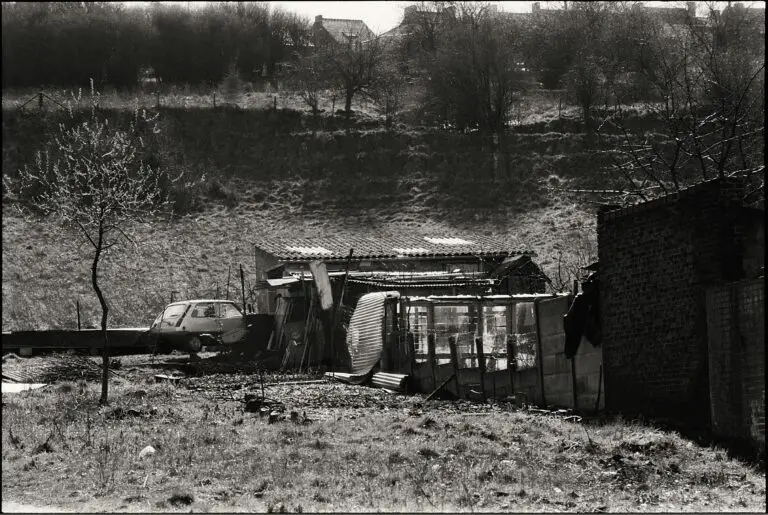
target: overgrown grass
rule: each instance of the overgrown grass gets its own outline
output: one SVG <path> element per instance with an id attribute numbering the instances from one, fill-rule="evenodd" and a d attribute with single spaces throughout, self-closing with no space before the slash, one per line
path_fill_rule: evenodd
<path id="1" fill-rule="evenodd" d="M 239 402 L 213 402 L 179 387 L 146 383 L 137 376 L 129 382 L 114 381 L 111 406 L 98 408 L 96 384 L 60 386 L 3 398 L 3 497 L 34 504 L 50 504 L 87 511 L 118 510 L 197 509 L 261 511 L 629 511 L 765 511 L 765 475 L 728 457 L 721 449 L 701 447 L 673 433 L 622 420 L 587 426 L 540 414 L 498 411 L 481 416 L 427 408 L 424 416 L 409 416 L 407 397 L 400 398 L 401 408 L 302 408 L 301 393 L 288 396 L 289 389 L 270 389 L 270 395 L 291 403 L 289 407 L 305 411 L 314 422 L 304 425 L 285 421 L 274 424 L 242 411 Z M 157 450 L 153 457 L 139 459 L 139 452 L 149 444 Z M 360 387 L 345 387 L 351 399 Z"/>
<path id="2" fill-rule="evenodd" d="M 363 109 L 354 130 L 318 130 L 310 114 L 284 111 L 273 113 L 263 106 L 246 111 L 205 109 L 201 100 L 195 109 L 169 109 L 161 112 L 160 164 L 174 176 L 184 171 L 184 178 L 169 190 L 178 217 L 131 229 L 138 246 L 129 245 L 105 256 L 102 278 L 111 309 L 109 324 L 113 326 L 146 326 L 172 297 L 225 296 L 228 272 L 243 265 L 249 290 L 259 275 L 252 248 L 264 236 L 379 235 L 410 232 L 419 235 L 449 235 L 457 231 L 486 234 L 509 242 L 511 248 L 530 248 L 549 275 L 555 273 L 558 250 L 574 231 L 595 234 L 594 208 L 568 196 L 568 188 L 604 187 L 610 179 L 594 149 L 597 144 L 550 116 L 553 99 L 533 99 L 527 109 L 533 117 L 512 131 L 506 140 L 508 173 L 497 181 L 493 176 L 491 155 L 479 137 L 416 128 L 391 130 L 365 128 L 376 117 Z M 89 247 L 50 220 L 20 218 L 10 203 L 3 202 L 3 330 L 73 328 L 76 324 L 75 302 L 80 301 L 83 325 L 98 326 L 100 307 L 90 289 Z M 43 140 L 46 127 L 56 126 L 57 116 L 15 116 L 6 111 L 10 129 L 4 133 L 4 171 L 9 173 L 30 160 Z M 33 92 L 3 92 L 4 107 Z M 230 277 L 230 298 L 240 298 L 239 281 L 234 273 Z M 109 112 L 116 122 L 125 121 L 126 112 Z M 180 89 L 177 94 L 203 95 L 203 91 Z"/>

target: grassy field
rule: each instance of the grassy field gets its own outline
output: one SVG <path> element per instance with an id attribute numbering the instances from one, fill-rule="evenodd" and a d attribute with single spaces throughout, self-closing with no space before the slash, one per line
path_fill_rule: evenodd
<path id="1" fill-rule="evenodd" d="M 89 381 L 61 381 L 41 390 L 2 396 L 2 500 L 79 511 L 252 511 L 283 512 L 322 511 L 660 511 L 765 511 L 765 474 L 729 457 L 722 449 L 701 446 L 677 434 L 622 419 L 581 421 L 521 409 L 505 403 L 472 404 L 467 401 L 424 401 L 423 396 L 399 395 L 376 389 L 325 382 L 295 383 L 313 377 L 264 377 L 266 398 L 284 405 L 286 419 L 274 423 L 242 409 L 245 392 L 261 392 L 258 376 L 221 374 L 191 375 L 176 385 L 154 383 L 152 375 L 167 368 L 145 356 L 123 357 L 123 367 L 112 380 L 111 405 L 98 407 L 98 383 Z M 157 453 L 140 459 L 140 451 L 150 444 Z M 288 416 L 292 410 L 300 415 L 295 423 Z"/>

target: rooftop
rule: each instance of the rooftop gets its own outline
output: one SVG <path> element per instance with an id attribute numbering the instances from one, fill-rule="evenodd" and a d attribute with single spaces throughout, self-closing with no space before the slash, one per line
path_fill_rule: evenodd
<path id="1" fill-rule="evenodd" d="M 456 234 L 427 236 L 402 234 L 394 236 L 376 238 L 370 237 L 335 237 L 310 239 L 306 238 L 265 238 L 255 243 L 257 247 L 283 261 L 308 261 L 317 259 L 332 260 L 342 260 L 347 258 L 351 248 L 356 259 L 393 259 L 405 257 L 436 257 L 477 256 L 498 257 L 512 255 L 534 255 L 530 250 L 515 247 L 499 239 L 478 235 L 469 236 Z"/>
<path id="2" fill-rule="evenodd" d="M 338 43 L 348 43 L 351 38 L 358 38 L 361 40 L 366 40 L 373 36 L 373 33 L 362 20 L 354 19 L 347 19 L 325 18 L 319 15 L 315 19 L 315 26 L 324 28 L 332 38 Z"/>

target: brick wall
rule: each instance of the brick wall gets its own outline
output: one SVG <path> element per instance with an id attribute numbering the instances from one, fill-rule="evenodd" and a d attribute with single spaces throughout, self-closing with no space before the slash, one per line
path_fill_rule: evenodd
<path id="1" fill-rule="evenodd" d="M 600 211 L 598 215 L 598 239 L 601 285 L 600 294 L 606 409 L 613 411 L 673 419 L 698 427 L 709 427 L 708 372 L 706 322 L 706 287 L 738 279 L 743 275 L 741 242 L 737 238 L 743 188 L 739 182 L 729 179 L 709 181 L 675 194 L 629 208 Z"/>
<path id="2" fill-rule="evenodd" d="M 711 288 L 707 293 L 707 308 L 710 384 L 710 397 L 713 433 L 720 436 L 749 441 L 764 453 L 765 447 L 765 333 L 764 325 L 765 289 L 764 278 L 759 278 L 732 283 Z"/>

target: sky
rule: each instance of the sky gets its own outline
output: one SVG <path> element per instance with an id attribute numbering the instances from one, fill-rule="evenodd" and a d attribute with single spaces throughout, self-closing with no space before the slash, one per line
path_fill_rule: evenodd
<path id="1" fill-rule="evenodd" d="M 398 25 L 402 18 L 404 7 L 415 2 L 393 0 L 385 1 L 296 1 L 283 0 L 267 2 L 275 7 L 304 16 L 313 21 L 316 15 L 321 15 L 327 18 L 362 19 L 374 33 L 379 34 L 393 28 Z M 501 12 L 530 12 L 533 1 L 524 1 L 494 1 L 489 3 L 498 5 Z M 648 1 L 643 3 L 650 6 L 684 6 L 685 2 L 672 2 Z M 551 1 L 541 1 L 542 8 L 559 8 L 563 2 Z M 745 6 L 765 8 L 765 2 L 751 1 L 744 1 Z M 206 4 L 208 2 L 162 2 L 169 3 L 186 4 L 192 8 Z M 697 2 L 700 15 L 708 2 Z M 146 5 L 150 2 L 123 2 L 127 5 Z M 717 4 L 727 4 L 727 2 L 713 2 Z"/>

